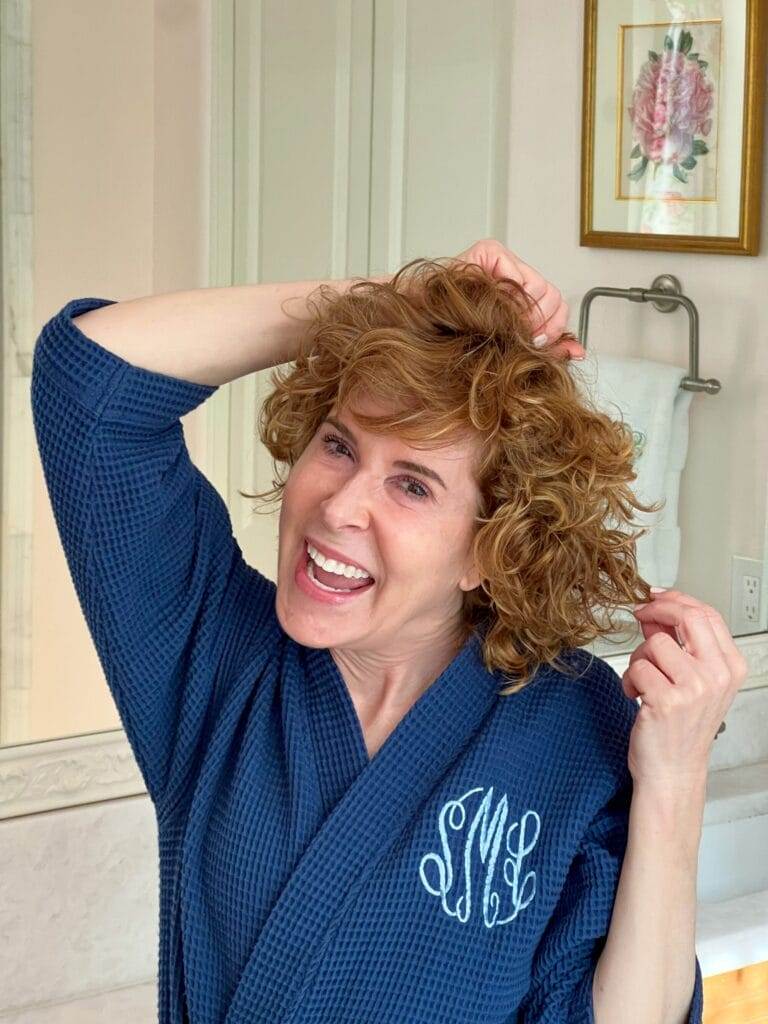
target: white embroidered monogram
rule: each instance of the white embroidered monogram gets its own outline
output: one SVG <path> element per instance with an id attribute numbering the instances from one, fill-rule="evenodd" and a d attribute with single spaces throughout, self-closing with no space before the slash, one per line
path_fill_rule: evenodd
<path id="1" fill-rule="evenodd" d="M 462 923 L 468 922 L 473 911 L 473 862 L 478 858 L 485 867 L 482 889 L 482 918 L 487 928 L 510 923 L 534 898 L 536 891 L 536 873 L 530 870 L 520 882 L 523 860 L 535 846 L 541 830 L 541 819 L 535 811 L 529 810 L 507 827 L 508 799 L 504 793 L 492 811 L 493 789 L 491 785 L 471 816 L 465 804 L 473 795 L 483 793 L 483 787 L 475 787 L 456 799 L 446 801 L 437 816 L 442 854 L 430 853 L 423 856 L 419 865 L 419 876 L 428 893 L 441 897 L 442 910 Z M 495 877 L 510 891 L 507 905 L 512 911 L 500 919 L 502 898 L 494 886 Z M 428 865 L 434 865 L 436 873 L 435 885 L 428 877 Z M 449 830 L 455 835 L 462 834 L 458 843 L 451 844 Z M 506 854 L 497 867 L 502 839 Z M 454 907 L 448 904 L 450 895 Z"/>

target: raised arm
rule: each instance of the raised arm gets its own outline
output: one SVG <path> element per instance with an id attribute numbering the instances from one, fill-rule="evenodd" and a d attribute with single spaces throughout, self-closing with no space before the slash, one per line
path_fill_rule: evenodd
<path id="1" fill-rule="evenodd" d="M 45 324 L 34 348 L 30 403 L 39 452 L 56 525 L 77 596 L 127 735 L 158 816 L 173 812 L 194 774 L 211 719 L 243 662 L 267 651 L 278 629 L 274 609 L 275 584 L 243 560 L 223 498 L 189 458 L 180 419 L 212 395 L 217 388 L 144 368 L 116 354 L 82 332 L 76 322 L 90 311 L 109 310 L 110 299 L 74 299 Z M 146 348 L 141 327 L 137 326 L 136 348 Z"/>
<path id="2" fill-rule="evenodd" d="M 110 351 L 140 367 L 204 385 L 222 385 L 248 374 L 294 360 L 303 328 L 294 317 L 304 315 L 307 295 L 323 283 L 343 293 L 350 287 L 353 279 L 319 280 L 207 288 L 158 294 L 115 303 L 83 313 L 72 320 L 82 332 Z M 454 258 L 481 266 L 493 276 L 509 278 L 519 283 L 540 306 L 531 316 L 544 344 L 557 356 L 581 358 L 586 352 L 574 337 L 564 332 L 570 311 L 559 290 L 538 271 L 493 238 L 476 242 Z M 377 283 L 391 280 L 393 274 L 368 277 Z"/>
<path id="3" fill-rule="evenodd" d="M 251 373 L 294 360 L 301 335 L 301 324 L 286 314 L 303 315 L 306 296 L 322 283 L 343 292 L 350 286 L 352 279 L 339 280 L 317 280 L 196 289 L 159 294 L 118 302 L 82 313 L 71 321 L 87 336 L 118 356 L 142 368 L 200 384 L 219 386 Z M 369 278 L 375 281 L 389 280 L 386 276 Z"/>

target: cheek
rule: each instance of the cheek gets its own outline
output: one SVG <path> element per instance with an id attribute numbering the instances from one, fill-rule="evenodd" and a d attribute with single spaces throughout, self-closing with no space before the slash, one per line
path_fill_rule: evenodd
<path id="1" fill-rule="evenodd" d="M 425 526 L 411 531 L 400 530 L 392 537 L 388 549 L 392 554 L 392 561 L 398 568 L 401 575 L 429 586 L 434 581 L 441 578 L 445 573 L 445 566 L 446 551 L 430 534 L 429 530 Z"/>
<path id="2" fill-rule="evenodd" d="M 307 517 L 307 508 L 311 502 L 306 493 L 306 489 L 303 485 L 301 475 L 293 472 L 287 479 L 282 492 L 279 513 L 279 528 L 281 532 L 285 530 L 289 524 L 294 522 L 299 523 Z"/>
<path id="3" fill-rule="evenodd" d="M 291 469 L 286 481 L 283 491 L 283 500 L 290 503 L 292 507 L 298 507 L 311 501 L 313 488 L 317 490 L 317 482 L 316 475 L 308 471 L 306 464 L 302 465 L 301 459 Z"/>

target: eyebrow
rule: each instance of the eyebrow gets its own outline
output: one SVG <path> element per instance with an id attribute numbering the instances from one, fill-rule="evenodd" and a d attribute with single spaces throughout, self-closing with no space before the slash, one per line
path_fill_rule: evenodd
<path id="1" fill-rule="evenodd" d="M 428 467 L 412 461 L 406 460 L 398 460 L 393 462 L 393 465 L 402 468 L 418 473 L 435 481 L 447 490 L 447 486 L 439 475 L 433 470 Z M 351 430 L 344 424 L 332 416 L 326 416 L 320 423 L 328 423 L 333 426 L 349 440 L 357 446 L 357 440 Z"/>

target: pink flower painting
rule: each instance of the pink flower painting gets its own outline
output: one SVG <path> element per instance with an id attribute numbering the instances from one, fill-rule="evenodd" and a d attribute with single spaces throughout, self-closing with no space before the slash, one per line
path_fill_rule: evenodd
<path id="1" fill-rule="evenodd" d="M 692 53 L 693 35 L 684 29 L 675 41 L 669 33 L 665 36 L 663 53 L 648 50 L 649 58 L 641 67 L 632 95 L 632 104 L 628 109 L 635 145 L 630 154 L 630 159 L 640 158 L 627 177 L 638 182 L 644 175 L 649 163 L 653 163 L 654 175 L 660 165 L 671 165 L 674 177 L 685 184 L 688 180 L 687 175 L 709 151 L 705 139 L 711 132 L 714 100 L 714 85 L 707 72 L 708 62 L 700 58 L 699 53 Z"/>

